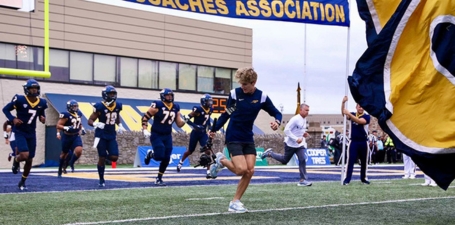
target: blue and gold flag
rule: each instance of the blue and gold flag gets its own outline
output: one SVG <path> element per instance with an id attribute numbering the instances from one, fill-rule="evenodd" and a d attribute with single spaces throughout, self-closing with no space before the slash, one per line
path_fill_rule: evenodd
<path id="1" fill-rule="evenodd" d="M 432 177 L 441 188 L 446 189 L 455 178 L 455 102 L 453 98 L 455 94 L 455 1 L 441 0 L 404 0 L 400 1 L 390 0 L 357 0 L 361 17 L 366 21 L 368 48 L 358 61 L 352 76 L 348 80 L 351 92 L 355 100 L 368 112 L 377 118 L 383 130 L 391 136 L 398 150 L 410 156 L 423 172 Z"/>

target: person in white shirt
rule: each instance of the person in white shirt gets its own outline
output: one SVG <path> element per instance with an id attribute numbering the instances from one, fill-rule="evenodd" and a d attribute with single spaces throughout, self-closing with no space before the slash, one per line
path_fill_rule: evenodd
<path id="1" fill-rule="evenodd" d="M 267 157 L 270 157 L 282 163 L 282 164 L 286 164 L 290 161 L 294 154 L 296 154 L 298 158 L 299 162 L 300 180 L 297 186 L 310 186 L 313 184 L 308 181 L 306 169 L 305 151 L 307 146 L 305 138 L 310 136 L 306 131 L 307 127 L 306 121 L 309 111 L 309 106 L 306 104 L 301 104 L 299 113 L 291 118 L 285 127 L 284 132 L 286 136 L 284 140 L 285 150 L 284 155 L 273 152 L 272 148 L 267 149 L 263 154 L 261 158 L 263 159 Z"/>
<path id="2" fill-rule="evenodd" d="M 415 179 L 416 173 L 416 165 L 411 158 L 411 157 L 405 154 L 403 154 L 404 170 L 404 176 L 401 178 L 406 179 Z"/>

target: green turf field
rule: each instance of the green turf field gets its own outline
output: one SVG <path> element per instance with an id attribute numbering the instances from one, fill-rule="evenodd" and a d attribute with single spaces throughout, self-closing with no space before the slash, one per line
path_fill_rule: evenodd
<path id="1" fill-rule="evenodd" d="M 9 194 L 1 194 L 0 224 L 66 224 L 70 223 L 91 224 L 297 224 L 434 224 L 453 224 L 455 220 L 453 209 L 455 202 L 455 191 L 450 187 L 447 192 L 437 187 L 421 187 L 422 179 L 414 180 L 375 180 L 368 186 L 354 181 L 348 186 L 342 186 L 337 182 L 315 182 L 312 187 L 299 187 L 294 184 L 281 184 L 253 185 L 249 187 L 242 201 L 251 212 L 243 214 L 227 213 L 228 204 L 235 190 L 236 185 L 212 186 L 196 186 L 89 191 Z"/>

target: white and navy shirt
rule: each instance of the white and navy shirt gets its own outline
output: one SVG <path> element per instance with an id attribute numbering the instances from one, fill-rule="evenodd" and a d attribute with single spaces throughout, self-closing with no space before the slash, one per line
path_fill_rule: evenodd
<path id="1" fill-rule="evenodd" d="M 294 116 L 293 116 L 289 121 L 285 127 L 284 132 L 286 136 L 284 140 L 287 146 L 295 148 L 303 147 L 307 148 L 307 145 L 305 139 L 303 136 L 306 131 L 306 118 L 304 118 L 299 114 Z M 302 137 L 302 142 L 298 145 L 297 140 Z"/>

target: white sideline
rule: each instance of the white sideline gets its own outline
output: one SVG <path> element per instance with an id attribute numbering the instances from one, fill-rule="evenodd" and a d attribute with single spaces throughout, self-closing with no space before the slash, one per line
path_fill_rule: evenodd
<path id="1" fill-rule="evenodd" d="M 160 168 L 156 167 L 141 167 L 121 168 L 117 168 L 113 169 L 106 165 L 106 171 L 129 171 L 133 170 L 140 171 L 156 171 Z M 277 165 L 275 166 L 255 166 L 255 169 L 298 169 L 298 166 Z M 52 172 L 57 171 L 58 167 L 39 167 L 31 169 L 31 173 L 36 172 Z M 329 165 L 307 165 L 307 168 L 341 168 L 341 166 Z M 368 168 L 381 167 L 396 167 L 403 166 L 403 164 L 383 164 L 379 165 L 372 165 Z M 79 165 L 75 165 L 77 173 L 78 172 L 97 171 L 97 168 L 80 169 L 76 167 Z M 184 170 L 197 170 L 206 169 L 199 167 L 195 168 L 192 166 L 187 167 L 183 167 Z M 0 173 L 4 172 L 7 173 L 11 173 L 11 168 L 4 168 L 0 169 Z M 360 166 L 356 164 L 353 168 L 360 168 Z"/>
<path id="2" fill-rule="evenodd" d="M 333 204 L 317 206 L 296 207 L 290 208 L 277 208 L 273 209 L 251 210 L 247 213 L 269 212 L 276 211 L 282 211 L 299 210 L 321 208 L 337 207 L 346 206 L 371 205 L 372 204 L 382 204 L 402 202 L 424 201 L 428 200 L 447 199 L 455 199 L 455 196 L 448 196 L 446 197 L 422 198 L 409 199 L 389 200 L 385 201 L 369 202 L 352 203 L 342 204 Z M 166 219 L 184 218 L 199 217 L 208 216 L 221 215 L 234 214 L 231 212 L 223 212 L 221 213 L 211 213 L 193 214 L 179 215 L 158 217 L 154 217 L 140 218 L 119 220 L 103 221 L 94 222 L 90 222 L 70 223 L 64 225 L 92 225 L 114 223 L 123 223 L 139 221 L 159 220 Z"/>

